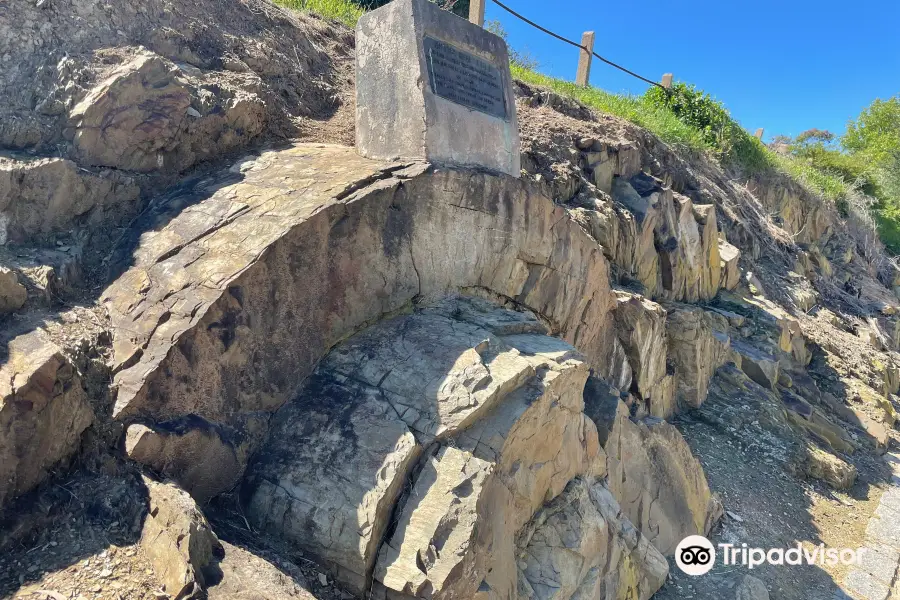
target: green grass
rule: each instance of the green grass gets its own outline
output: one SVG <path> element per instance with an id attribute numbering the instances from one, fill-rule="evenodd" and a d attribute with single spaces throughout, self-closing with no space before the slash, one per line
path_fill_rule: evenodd
<path id="1" fill-rule="evenodd" d="M 753 136 L 748 135 L 730 148 L 730 156 L 721 156 L 720 149 L 709 143 L 700 130 L 690 126 L 678 119 L 672 111 L 654 104 L 642 96 L 619 95 L 606 92 L 593 87 L 583 88 L 570 82 L 550 77 L 514 64 L 511 68 L 514 77 L 527 83 L 549 88 L 562 95 L 573 98 L 597 110 L 618 116 L 649 130 L 666 142 L 677 147 L 687 148 L 693 151 L 710 153 L 738 167 L 747 175 L 773 169 L 787 173 L 815 192 L 834 202 L 839 202 L 851 190 L 851 186 L 840 177 L 818 169 L 810 164 L 799 159 L 778 154 L 770 150 Z"/>
<path id="2" fill-rule="evenodd" d="M 900 254 L 900 207 L 894 202 L 882 202 L 883 206 L 874 210 L 874 217 L 878 226 L 879 237 L 888 249 L 895 255 Z"/>
<path id="3" fill-rule="evenodd" d="M 700 132 L 681 122 L 671 111 L 653 106 L 641 96 L 620 95 L 608 93 L 593 87 L 584 88 L 569 82 L 544 75 L 518 65 L 512 64 L 511 68 L 513 77 L 529 84 L 550 88 L 561 95 L 573 98 L 594 109 L 621 117 L 654 133 L 668 144 L 697 152 L 702 152 L 708 149 Z"/>
<path id="4" fill-rule="evenodd" d="M 276 3 L 287 8 L 314 13 L 323 17 L 339 21 L 352 28 L 355 26 L 360 17 L 364 14 L 365 10 L 358 5 L 348 0 L 275 0 Z"/>
<path id="5" fill-rule="evenodd" d="M 806 186 L 809 190 L 822 196 L 827 200 L 840 204 L 844 200 L 853 192 L 852 185 L 843 178 L 835 174 L 822 170 L 809 162 L 797 157 L 781 155 L 774 152 L 768 151 L 774 166 L 779 170 L 786 173 Z"/>

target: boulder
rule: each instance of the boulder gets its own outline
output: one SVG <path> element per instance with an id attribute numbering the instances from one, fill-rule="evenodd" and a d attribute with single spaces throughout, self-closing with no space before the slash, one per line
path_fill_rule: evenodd
<path id="1" fill-rule="evenodd" d="M 666 351 L 667 347 L 666 324 L 666 311 L 659 305 L 638 295 L 622 291 L 616 291 L 617 305 L 614 312 L 616 329 L 619 340 L 624 348 L 633 372 L 633 377 L 639 393 L 649 399 L 651 390 L 666 374 Z"/>
<path id="2" fill-rule="evenodd" d="M 59 308 L 60 299 L 68 296 L 83 280 L 83 246 L 77 243 L 70 245 L 50 247 L 30 247 L 16 246 L 14 252 L 6 253 L 1 258 L 17 276 L 19 284 L 23 285 L 27 291 L 29 308 Z M 19 290 L 20 298 L 25 298 L 24 290 Z"/>
<path id="3" fill-rule="evenodd" d="M 573 360 L 558 363 L 547 350 L 543 355 L 536 355 L 537 340 L 522 340 L 520 335 L 504 340 L 545 363 L 537 368 L 538 375 L 520 388 L 510 393 L 502 404 L 482 420 L 460 434 L 455 442 L 459 447 L 470 451 L 477 457 L 495 464 L 496 479 L 503 482 L 503 509 L 496 509 L 505 514 L 504 525 L 516 532 L 546 500 L 559 494 L 571 478 L 590 471 L 603 457 L 595 424 L 584 415 L 584 390 L 588 372 L 584 362 Z M 548 343 L 559 342 L 553 338 L 544 338 Z M 526 343 L 530 341 L 533 345 L 530 350 Z"/>
<path id="4" fill-rule="evenodd" d="M 668 312 L 666 327 L 668 338 L 668 358 L 674 366 L 677 385 L 676 396 L 679 403 L 695 408 L 700 406 L 706 398 L 710 379 L 718 367 L 734 357 L 730 349 L 731 343 L 729 337 L 713 329 L 714 317 L 701 307 L 671 303 L 666 305 Z"/>
<path id="5" fill-rule="evenodd" d="M 659 258 L 655 246 L 655 230 L 660 217 L 658 207 L 660 190 L 651 189 L 644 194 L 639 194 L 627 180 L 616 178 L 613 182 L 611 194 L 615 204 L 611 217 L 600 219 L 600 223 L 593 228 L 596 238 L 604 247 L 613 249 L 611 259 L 627 272 L 632 274 L 645 288 L 651 296 L 658 294 L 661 288 L 659 265 Z"/>
<path id="6" fill-rule="evenodd" d="M 740 250 L 726 241 L 719 240 L 718 245 L 721 262 L 721 278 L 720 287 L 729 290 L 733 290 L 740 284 L 740 270 L 739 266 Z"/>
<path id="7" fill-rule="evenodd" d="M 666 555 L 671 555 L 680 541 L 690 535 L 707 535 L 723 513 L 721 502 L 711 494 L 702 466 L 692 453 L 684 439 L 674 426 L 660 419 L 650 418 L 637 423 L 629 419 L 624 404 L 620 403 L 610 436 L 606 443 L 609 489 L 621 506 L 623 513 L 659 551 Z"/>
<path id="8" fill-rule="evenodd" d="M 0 266 L 0 316 L 10 312 L 13 312 L 23 307 L 27 299 L 27 290 L 19 281 L 16 273 L 6 267 Z"/>
<path id="9" fill-rule="evenodd" d="M 204 569 L 213 561 L 214 553 L 220 553 L 220 543 L 190 495 L 173 483 L 165 482 L 160 483 L 144 477 L 144 484 L 147 489 L 149 504 L 148 512 L 143 524 L 140 546 L 150 561 L 155 574 L 168 596 L 174 600 L 180 600 L 200 594 L 204 585 Z"/>
<path id="10" fill-rule="evenodd" d="M 323 373 L 314 376 L 297 399 L 285 405 L 275 416 L 267 443 L 249 472 L 244 487 L 248 518 L 255 528 L 282 539 L 323 563 L 351 590 L 362 593 L 365 589 L 367 575 L 374 565 L 378 548 L 396 502 L 422 450 L 413 435 L 380 390 L 343 377 Z"/>
<path id="11" fill-rule="evenodd" d="M 857 468 L 831 453 L 814 446 L 805 445 L 797 458 L 797 466 L 800 473 L 808 477 L 825 482 L 831 487 L 838 490 L 846 490 L 852 487 L 857 477 Z"/>
<path id="12" fill-rule="evenodd" d="M 493 464 L 475 457 L 469 452 L 445 446 L 426 462 L 399 517 L 395 533 L 387 539 L 379 555 L 374 574 L 375 579 L 390 591 L 412 597 L 465 598 L 474 596 L 486 572 L 486 555 L 476 551 L 476 528 L 480 518 L 479 504 L 485 504 L 489 490 L 484 486 L 493 469 Z"/>
<path id="13" fill-rule="evenodd" d="M 812 355 L 807 348 L 805 338 L 798 320 L 788 315 L 779 309 L 776 314 L 777 322 L 780 331 L 778 339 L 778 345 L 780 350 L 790 355 L 792 359 L 801 365 L 805 366 L 809 364 L 812 358 Z"/>
<path id="14" fill-rule="evenodd" d="M 616 161 L 617 155 L 613 155 L 609 152 L 606 144 L 595 144 L 592 147 L 590 152 L 585 152 L 585 169 L 589 171 L 591 175 L 591 180 L 598 189 L 608 194 L 612 191 L 614 173 L 616 170 Z"/>
<path id="15" fill-rule="evenodd" d="M 46 478 L 60 463 L 68 459 L 78 450 L 83 432 L 93 423 L 94 414 L 77 371 L 43 330 L 37 329 L 6 342 L 9 356 L 0 367 L 0 507 L 10 500 L 33 488 Z"/>
<path id="16" fill-rule="evenodd" d="M 545 506 L 524 529 L 517 541 L 518 565 L 518 598 L 538 600 L 567 600 L 571 598 L 592 598 L 602 600 L 616 600 L 620 598 L 647 600 L 664 584 L 668 570 L 668 562 L 627 519 L 609 490 L 599 483 L 590 484 L 579 478 L 572 481 L 562 494 Z"/>
<path id="17" fill-rule="evenodd" d="M 190 80 L 189 76 L 169 60 L 145 50 L 118 67 L 104 80 L 97 84 L 69 113 L 69 128 L 79 161 L 88 164 L 142 172 L 166 171 L 181 172 L 200 160 L 218 155 L 242 146 L 263 131 L 265 120 L 265 106 L 261 99 L 246 91 L 229 90 L 227 86 L 216 86 L 216 94 L 207 89 L 198 89 Z"/>
<path id="18" fill-rule="evenodd" d="M 724 318 L 727 322 L 727 325 L 738 329 L 744 326 L 747 320 L 746 316 L 715 306 L 709 307 L 709 311 Z"/>
<path id="19" fill-rule="evenodd" d="M 433 588 L 435 598 L 470 597 L 479 590 L 506 597 L 516 590 L 513 544 L 517 533 L 548 500 L 558 496 L 573 477 L 591 472 L 604 460 L 594 424 L 585 417 L 583 394 L 587 370 L 571 358 L 560 364 L 551 357 L 564 358 L 572 349 L 552 338 L 524 335 L 503 338 L 506 343 L 544 364 L 536 369 L 538 376 L 510 394 L 489 413 L 446 445 L 419 476 L 400 513 L 399 523 L 416 522 L 416 526 L 398 530 L 386 540 L 375 571 L 375 579 L 381 582 L 387 596 L 415 595 L 416 590 Z M 445 510 L 428 508 L 445 505 L 447 498 L 440 485 L 429 482 L 445 479 L 448 485 L 456 481 L 455 493 L 465 495 L 464 504 L 475 508 L 474 518 L 457 519 Z M 460 483 L 463 464 L 487 473 L 483 483 L 479 476 L 464 485 Z M 453 552 L 438 552 L 434 560 L 424 544 L 433 543 L 435 549 L 453 539 Z M 462 578 L 448 578 L 448 572 L 466 573 Z M 424 476 L 428 489 L 420 489 Z M 416 532 L 427 532 L 423 538 Z"/>
<path id="20" fill-rule="evenodd" d="M 699 262 L 698 266 L 699 276 L 697 293 L 699 299 L 707 300 L 715 297 L 722 285 L 722 271 L 723 261 L 719 251 L 720 243 L 715 204 L 693 206 L 693 215 L 699 229 L 700 235 Z"/>
<path id="21" fill-rule="evenodd" d="M 133 217 L 139 208 L 140 190 L 134 178 L 120 172 L 107 170 L 96 172 L 81 168 L 73 161 L 61 158 L 9 159 L 0 157 L 0 245 L 8 242 L 19 243 L 33 243 L 35 236 L 63 231 L 71 231 L 74 225 L 88 225 L 121 223 Z"/>
<path id="22" fill-rule="evenodd" d="M 266 419 L 261 416 L 249 416 L 239 430 L 226 429 L 207 422 L 199 417 L 192 415 L 152 426 L 137 423 L 128 426 L 125 435 L 124 448 L 128 457 L 149 467 L 158 473 L 176 481 L 199 503 L 203 504 L 213 497 L 232 488 L 237 484 L 250 451 L 257 446 L 266 431 Z"/>
<path id="23" fill-rule="evenodd" d="M 777 358 L 741 340 L 734 340 L 731 347 L 740 355 L 740 368 L 754 381 L 764 387 L 774 390 L 779 380 L 780 368 Z"/>
<path id="24" fill-rule="evenodd" d="M 180 71 L 172 63 L 153 53 L 145 52 L 120 66 L 72 109 L 70 116 L 73 138 L 80 160 L 88 164 L 109 166 L 127 170 L 150 172 L 165 166 L 165 155 L 186 125 L 191 100 L 186 81 L 179 77 Z"/>

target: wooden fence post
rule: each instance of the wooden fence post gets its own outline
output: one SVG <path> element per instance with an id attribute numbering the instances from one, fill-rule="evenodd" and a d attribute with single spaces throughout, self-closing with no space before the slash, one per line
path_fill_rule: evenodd
<path id="1" fill-rule="evenodd" d="M 485 0 L 470 0 L 469 9 L 469 21 L 474 24 L 478 25 L 480 27 L 484 27 L 485 5 Z"/>
<path id="2" fill-rule="evenodd" d="M 758 128 L 755 133 L 755 137 L 760 140 L 762 140 L 764 133 L 764 128 Z"/>
<path id="3" fill-rule="evenodd" d="M 580 51 L 579 59 L 576 76 L 576 84 L 583 87 L 587 87 L 589 83 L 592 55 L 595 33 L 592 31 L 587 31 L 582 35 L 581 44 L 584 47 Z"/>
<path id="4" fill-rule="evenodd" d="M 673 73 L 665 73 L 662 77 L 661 85 L 666 89 L 670 89 L 672 85 L 673 79 Z"/>

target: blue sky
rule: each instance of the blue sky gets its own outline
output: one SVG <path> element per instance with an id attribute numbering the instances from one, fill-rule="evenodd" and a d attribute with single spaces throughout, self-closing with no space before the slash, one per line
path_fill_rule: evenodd
<path id="1" fill-rule="evenodd" d="M 814 126 L 842 134 L 848 120 L 877 97 L 886 98 L 900 93 L 900 0 L 859 0 L 852 2 L 829 0 L 756 0 L 751 2 L 730 0 L 661 0 L 588 2 L 584 0 L 502 0 L 511 8 L 561 35 L 579 41 L 584 30 L 596 31 L 594 51 L 648 78 L 658 80 L 664 72 L 674 72 L 676 80 L 693 83 L 723 102 L 746 129 L 766 128 L 766 138 L 779 133 L 794 135 Z M 571 80 L 575 78 L 578 50 L 530 27 L 487 0 L 486 20 L 498 19 L 508 32 L 511 48 L 527 51 L 539 61 L 541 72 Z M 595 60 L 591 72 L 591 85 L 615 92 L 643 93 L 647 85 Z"/>

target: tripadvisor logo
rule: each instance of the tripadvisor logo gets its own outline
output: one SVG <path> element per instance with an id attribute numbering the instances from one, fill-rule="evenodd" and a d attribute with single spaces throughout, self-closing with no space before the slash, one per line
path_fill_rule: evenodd
<path id="1" fill-rule="evenodd" d="M 867 548 L 846 549 L 826 548 L 823 543 L 811 548 L 804 547 L 800 542 L 795 547 L 787 549 L 779 548 L 764 549 L 760 548 L 751 548 L 745 543 L 739 547 L 734 544 L 719 544 L 723 566 L 742 565 L 751 569 L 766 564 L 779 566 L 788 565 L 792 566 L 803 565 L 835 566 L 839 564 L 846 565 L 860 565 Z M 675 564 L 686 574 L 696 576 L 708 573 L 715 565 L 717 553 L 712 543 L 703 536 L 694 535 L 686 538 L 679 543 L 675 552 Z"/>
<path id="2" fill-rule="evenodd" d="M 711 570 L 715 564 L 716 552 L 714 546 L 709 540 L 702 536 L 694 535 L 686 538 L 681 541 L 676 548 L 675 559 L 677 566 L 688 575 L 697 576 L 705 574 Z"/>

